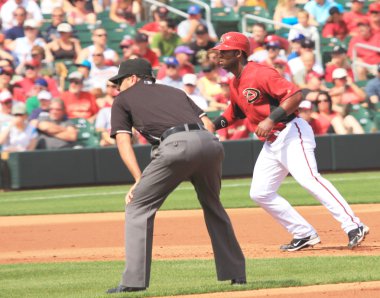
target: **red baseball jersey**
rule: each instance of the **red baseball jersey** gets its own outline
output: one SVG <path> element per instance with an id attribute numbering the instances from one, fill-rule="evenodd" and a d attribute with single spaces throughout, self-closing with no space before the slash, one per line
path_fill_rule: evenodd
<path id="1" fill-rule="evenodd" d="M 298 87 L 281 76 L 274 68 L 254 62 L 248 62 L 241 74 L 240 78 L 234 78 L 230 83 L 231 97 L 231 103 L 223 114 L 229 124 L 231 124 L 237 119 L 248 118 L 252 125 L 253 132 L 259 123 L 269 116 L 270 113 L 284 101 L 291 96 L 300 91 Z M 295 113 L 288 116 L 280 122 L 276 124 L 272 132 L 280 131 L 284 128 L 286 123 L 295 117 Z"/>

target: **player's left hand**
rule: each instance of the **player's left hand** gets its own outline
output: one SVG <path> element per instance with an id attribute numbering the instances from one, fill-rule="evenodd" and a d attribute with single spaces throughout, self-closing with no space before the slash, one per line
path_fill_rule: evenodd
<path id="1" fill-rule="evenodd" d="M 135 182 L 135 183 L 129 190 L 125 197 L 125 203 L 126 205 L 131 202 L 133 198 L 133 194 L 134 190 L 136 187 L 138 183 L 139 182 Z"/>
<path id="2" fill-rule="evenodd" d="M 269 118 L 267 118 L 265 119 L 259 123 L 255 132 L 255 134 L 259 137 L 263 137 L 267 138 L 272 130 L 275 124 L 274 121 Z"/>

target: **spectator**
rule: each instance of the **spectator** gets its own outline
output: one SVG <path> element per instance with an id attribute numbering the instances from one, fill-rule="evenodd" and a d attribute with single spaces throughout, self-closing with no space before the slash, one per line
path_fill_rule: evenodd
<path id="1" fill-rule="evenodd" d="M 4 124 L 11 121 L 13 118 L 11 111 L 12 111 L 12 103 L 13 105 L 12 95 L 8 90 L 4 90 L 0 92 L 0 132 L 3 125 Z"/>
<path id="2" fill-rule="evenodd" d="M 56 39 L 47 44 L 46 50 L 47 60 L 51 62 L 56 61 L 62 60 L 75 62 L 76 58 L 78 57 L 81 50 L 81 46 L 79 40 L 75 38 L 73 38 L 72 34 L 73 30 L 71 25 L 67 23 L 62 23 L 57 26 L 57 31 L 59 34 L 59 38 Z"/>
<path id="3" fill-rule="evenodd" d="M 205 20 L 202 19 L 201 8 L 197 5 L 190 5 L 187 11 L 189 15 L 188 19 L 181 21 L 178 26 L 177 31 L 183 43 L 189 43 L 195 40 L 195 32 L 198 25 L 201 24 L 207 26 L 211 41 L 217 41 L 218 39 L 212 24 L 208 25 Z"/>
<path id="4" fill-rule="evenodd" d="M 219 51 L 217 50 L 211 49 L 207 51 L 207 55 L 205 60 L 202 61 L 202 64 L 208 63 L 213 65 L 216 69 L 218 76 L 222 78 L 222 77 L 227 76 L 228 73 L 227 72 L 224 68 L 222 68 L 219 62 L 220 60 Z"/>
<path id="5" fill-rule="evenodd" d="M 42 78 L 38 78 L 34 81 L 34 85 L 32 90 L 30 93 L 31 96 L 26 99 L 26 106 L 27 114 L 31 116 L 32 112 L 40 107 L 40 101 L 38 97 L 38 95 L 42 90 L 46 91 L 47 90 L 48 84 L 46 80 Z M 35 117 L 31 119 L 35 119 L 37 117 Z M 51 95 L 49 91 L 50 96 L 51 98 Z"/>
<path id="6" fill-rule="evenodd" d="M 160 31 L 152 37 L 151 47 L 158 57 L 172 56 L 176 47 L 182 43 L 181 38 L 177 35 L 176 30 L 176 25 L 173 19 L 164 20 L 160 21 L 159 25 Z"/>
<path id="7" fill-rule="evenodd" d="M 197 76 L 194 74 L 192 74 L 188 73 L 190 74 L 185 74 L 182 79 L 183 87 L 183 89 L 191 100 L 199 107 L 203 110 L 206 111 L 208 110 L 208 103 L 206 99 L 200 95 L 199 91 L 197 88 Z"/>
<path id="8" fill-rule="evenodd" d="M 368 21 L 362 21 L 358 24 L 359 28 L 358 35 L 353 37 L 350 41 L 348 51 L 348 56 L 353 60 L 353 53 L 355 45 L 359 43 L 376 47 L 380 48 L 380 34 L 373 34 L 370 26 Z M 380 63 L 380 53 L 370 50 L 358 47 L 356 49 L 357 53 L 358 61 L 373 65 L 373 70 L 375 70 L 375 65 Z M 358 73 L 358 80 L 366 80 L 367 78 L 368 72 L 367 68 L 360 66 L 355 66 Z"/>
<path id="9" fill-rule="evenodd" d="M 101 134 L 100 145 L 100 146 L 104 147 L 108 146 L 112 146 L 116 144 L 115 139 L 114 139 L 110 137 L 111 125 L 111 107 L 114 97 L 110 95 L 110 99 L 112 99 L 111 105 L 108 105 L 101 108 L 96 118 L 95 125 L 96 131 L 100 133 Z M 113 84 L 109 81 L 107 84 L 107 90 L 109 89 L 116 90 L 117 86 Z"/>
<path id="10" fill-rule="evenodd" d="M 22 6 L 26 9 L 27 13 L 27 20 L 34 20 L 37 26 L 42 25 L 43 17 L 40 8 L 36 2 L 32 0 L 8 0 L 1 8 L 0 12 L 0 16 L 2 23 L 2 30 L 7 30 L 11 28 L 16 25 L 16 21 L 13 15 L 14 11 L 20 6 Z"/>
<path id="11" fill-rule="evenodd" d="M 36 149 L 49 149 L 47 150 L 56 149 L 70 148 L 74 147 L 78 132 L 73 123 L 69 120 L 67 120 L 64 103 L 61 99 L 56 98 L 51 100 L 48 110 L 47 116 L 37 118 L 36 120 L 31 121 L 31 124 L 35 126 L 38 130 L 38 136 Z"/>
<path id="12" fill-rule="evenodd" d="M 36 97 L 39 103 L 39 107 L 38 107 L 32 111 L 29 117 L 29 120 L 38 119 L 44 119 L 48 117 L 49 113 L 49 109 L 52 98 L 52 97 L 51 93 L 45 90 L 41 90 L 37 95 Z"/>
<path id="13" fill-rule="evenodd" d="M 332 76 L 333 71 L 338 68 L 344 68 L 347 72 L 349 77 L 354 78 L 353 73 L 351 68 L 351 64 L 347 56 L 347 52 L 346 48 L 340 45 L 337 45 L 333 47 L 331 54 L 331 61 L 326 64 L 325 75 L 325 81 L 327 82 L 331 82 L 333 81 Z"/>
<path id="14" fill-rule="evenodd" d="M 220 81 L 221 93 L 217 94 L 215 97 L 216 102 L 213 102 L 214 107 L 218 110 L 224 111 L 227 108 L 230 101 L 230 90 L 229 85 L 231 80 L 232 79 L 227 76 L 222 76 L 221 78 L 220 76 Z"/>
<path id="15" fill-rule="evenodd" d="M 329 16 L 329 12 L 330 8 L 336 6 L 339 8 L 339 5 L 333 0 L 311 0 L 305 4 L 304 9 L 310 14 L 311 20 L 310 19 L 311 24 L 316 25 L 324 25 Z"/>
<path id="16" fill-rule="evenodd" d="M 380 34 L 380 2 L 378 1 L 374 3 L 371 3 L 369 6 L 369 19 L 371 27 L 373 34 Z"/>
<path id="17" fill-rule="evenodd" d="M 192 61 L 191 61 L 193 65 L 200 65 L 207 55 L 207 51 L 212 48 L 214 47 L 215 43 L 211 39 L 208 33 L 208 31 L 207 26 L 206 26 L 202 24 L 198 24 L 195 31 L 195 40 L 189 44 L 190 49 L 194 52 L 192 57 Z"/>
<path id="18" fill-rule="evenodd" d="M 274 67 L 274 62 L 280 60 L 284 61 L 286 65 L 286 59 L 285 57 L 281 57 L 280 54 L 281 46 L 279 42 L 275 41 L 270 41 L 266 43 L 265 47 L 268 53 L 266 58 L 262 61 L 259 63 L 269 66 Z M 290 70 L 288 70 L 289 75 L 291 75 L 290 72 Z"/>
<path id="19" fill-rule="evenodd" d="M 45 42 L 42 38 L 38 37 L 39 33 L 38 24 L 33 20 L 30 19 L 24 22 L 24 28 L 25 36 L 23 37 L 17 38 L 9 44 L 9 49 L 13 52 L 17 59 L 18 63 L 22 63 L 26 60 L 31 60 L 31 50 L 34 45 L 40 46 L 44 48 L 45 46 Z"/>
<path id="20" fill-rule="evenodd" d="M 119 69 L 115 66 L 111 66 L 107 65 L 105 59 L 104 54 L 103 52 L 99 50 L 95 50 L 92 55 L 93 57 L 93 64 L 89 74 L 89 82 L 90 80 L 92 86 L 91 90 L 92 89 L 100 88 L 104 93 L 106 90 L 106 85 L 109 78 L 115 76 L 118 70 Z"/>
<path id="21" fill-rule="evenodd" d="M 290 49 L 290 53 L 287 58 L 288 61 L 295 58 L 300 56 L 301 53 L 302 43 L 305 39 L 305 37 L 303 34 L 299 33 L 300 34 L 291 36 L 290 35 L 289 33 Z"/>
<path id="22" fill-rule="evenodd" d="M 232 9 L 236 12 L 238 12 L 240 7 L 245 5 L 246 0 L 211 0 L 211 4 L 210 2 L 212 8 L 227 8 Z M 265 2 L 264 3 L 265 5 Z"/>
<path id="23" fill-rule="evenodd" d="M 5 38 L 4 34 L 0 33 L 0 59 L 6 59 L 12 61 L 14 60 L 14 58 L 10 52 L 5 44 Z"/>
<path id="24" fill-rule="evenodd" d="M 159 68 L 160 64 L 159 60 L 155 52 L 152 51 L 149 45 L 149 36 L 143 33 L 138 33 L 135 37 L 135 44 L 136 52 L 140 57 L 145 59 L 149 61 L 154 69 L 155 69 Z"/>
<path id="25" fill-rule="evenodd" d="M 322 125 L 319 120 L 314 118 L 313 115 L 313 103 L 307 100 L 305 100 L 300 103 L 298 110 L 299 110 L 299 117 L 303 118 L 304 120 L 308 122 L 311 127 L 312 128 L 315 135 L 321 135 L 326 134 L 326 131 L 324 131 Z"/>
<path id="26" fill-rule="evenodd" d="M 59 38 L 59 34 L 57 30 L 59 24 L 66 22 L 65 21 L 65 12 L 63 8 L 61 7 L 55 7 L 52 12 L 51 16 L 52 20 L 48 27 L 42 32 L 41 32 L 44 39 L 47 43 Z"/>
<path id="27" fill-rule="evenodd" d="M 97 106 L 100 108 L 111 107 L 114 99 L 118 94 L 119 93 L 117 90 L 117 85 L 114 84 L 109 81 L 107 83 L 105 95 L 96 99 Z"/>
<path id="28" fill-rule="evenodd" d="M 133 38 L 132 40 L 132 37 L 128 35 L 126 35 L 120 43 L 119 46 L 121 48 L 122 52 L 122 60 L 125 61 L 129 59 L 134 55 L 135 49 L 135 42 Z"/>
<path id="29" fill-rule="evenodd" d="M 76 64 L 77 70 L 79 72 L 83 75 L 83 85 L 82 90 L 85 91 L 90 91 L 92 87 L 92 82 L 91 82 L 89 77 L 92 66 L 90 62 L 87 60 L 85 60 L 78 64 Z"/>
<path id="30" fill-rule="evenodd" d="M 85 4 L 86 6 L 86 0 L 70 0 L 70 2 L 73 6 L 71 10 L 67 13 L 67 19 L 68 23 L 72 25 L 72 26 L 84 24 L 95 24 L 96 22 L 96 14 L 86 9 Z"/>
<path id="31" fill-rule="evenodd" d="M 5 46 L 9 45 L 11 41 L 15 40 L 16 38 L 23 37 L 25 36 L 24 31 L 24 23 L 27 17 L 27 13 L 25 8 L 22 6 L 20 6 L 16 8 L 16 9 L 13 13 L 14 19 L 15 17 L 16 24 L 7 30 L 5 32 Z"/>
<path id="32" fill-rule="evenodd" d="M 318 74 L 314 72 L 309 74 L 306 80 L 306 86 L 303 88 L 301 90 L 303 97 L 306 100 L 314 103 L 316 101 L 317 97 L 321 91 L 326 91 L 328 90 L 326 86 L 324 85 L 322 80 L 323 76 L 318 75 Z"/>
<path id="33" fill-rule="evenodd" d="M 221 141 L 234 140 L 244 139 L 248 138 L 253 131 L 251 132 L 250 128 L 251 126 L 250 121 L 246 118 L 242 119 L 240 119 L 236 120 L 233 124 L 219 130 L 218 131 L 219 140 Z"/>
<path id="34" fill-rule="evenodd" d="M 297 14 L 299 10 L 294 0 L 279 0 L 276 7 L 275 12 L 274 10 L 273 20 L 277 22 L 282 23 L 289 25 L 294 25 L 298 23 L 298 21 Z M 280 29 L 281 27 L 282 26 L 276 25 L 275 24 L 275 29 Z"/>
<path id="35" fill-rule="evenodd" d="M 333 110 L 333 104 L 330 96 L 328 92 L 322 91 L 318 94 L 316 102 L 317 104 L 317 112 L 316 116 L 322 126 L 322 134 L 331 133 L 335 133 L 341 135 L 350 133 L 359 134 L 365 133 L 363 129 L 359 123 L 354 117 L 350 115 L 342 116 L 340 113 Z"/>
<path id="36" fill-rule="evenodd" d="M 315 25 L 312 25 L 309 13 L 305 10 L 301 10 L 297 13 L 298 23 L 299 24 L 294 25 L 290 31 L 289 30 L 288 40 L 290 40 L 294 39 L 301 34 L 307 39 L 313 41 L 314 43 L 319 39 L 319 35 L 318 30 Z"/>
<path id="37" fill-rule="evenodd" d="M 345 23 L 347 28 L 350 35 L 354 36 L 358 35 L 358 25 L 361 21 L 365 21 L 367 20 L 367 16 L 365 12 L 364 11 L 364 6 L 365 0 L 352 0 L 351 6 L 351 10 L 349 12 L 345 12 L 343 15 L 343 20 Z"/>
<path id="38" fill-rule="evenodd" d="M 378 104 L 380 101 L 380 62 L 377 66 L 377 76 L 369 81 L 366 86 L 365 90 L 371 104 L 374 105 L 378 105 Z"/>
<path id="39" fill-rule="evenodd" d="M 160 31 L 160 21 L 166 20 L 169 12 L 167 8 L 163 6 L 158 6 L 156 10 L 153 11 L 153 22 L 149 22 L 143 25 L 138 31 L 147 35 L 151 38 L 152 36 Z"/>
<path id="40" fill-rule="evenodd" d="M 201 68 L 203 76 L 198 80 L 198 87 L 202 96 L 208 101 L 209 105 L 209 110 L 218 110 L 217 106 L 216 95 L 223 93 L 220 84 L 220 76 L 219 76 L 215 65 L 210 63 L 204 63 Z"/>
<path id="41" fill-rule="evenodd" d="M 303 52 L 300 57 L 290 60 L 288 64 L 291 70 L 293 82 L 302 88 L 306 85 L 306 81 L 307 77 L 310 73 L 315 73 L 318 75 L 323 75 L 323 69 L 316 63 L 315 56 L 313 52 Z"/>
<path id="42" fill-rule="evenodd" d="M 179 72 L 179 63 L 177 59 L 175 57 L 171 56 L 172 57 L 165 57 L 164 61 L 166 68 L 166 75 L 161 79 L 157 80 L 157 83 L 165 84 L 166 85 L 181 89 L 183 89 L 182 77 L 181 76 Z"/>
<path id="43" fill-rule="evenodd" d="M 270 49 L 271 50 L 273 50 L 277 56 L 278 56 L 284 60 L 286 60 L 286 58 L 284 54 L 285 52 L 285 47 L 281 40 L 278 36 L 274 35 L 269 35 L 265 38 L 264 49 L 265 50 L 257 51 L 250 56 L 249 55 L 248 61 L 262 62 L 266 60 L 268 57 Z M 286 47 L 288 47 L 288 43 L 286 40 Z"/>
<path id="44" fill-rule="evenodd" d="M 69 0 L 41 0 L 40 3 L 41 10 L 42 14 L 52 14 L 54 13 L 54 9 L 58 7 L 62 8 L 66 11 L 70 11 L 72 8 L 72 6 Z"/>
<path id="45" fill-rule="evenodd" d="M 14 116 L 11 121 L 4 124 L 0 132 L 0 144 L 2 147 L 2 151 L 7 152 L 17 152 L 30 150 L 34 150 L 36 145 L 37 137 L 37 132 L 34 126 L 30 125 L 27 121 L 26 107 L 24 103 L 18 102 L 20 103 L 15 103 L 12 107 L 12 115 Z"/>
<path id="46" fill-rule="evenodd" d="M 177 47 L 176 48 L 174 52 L 175 56 L 175 57 L 178 62 L 178 71 L 180 76 L 182 77 L 186 74 L 189 73 L 193 73 L 195 72 L 194 67 L 191 63 L 191 59 L 194 52 L 187 46 L 182 45 Z M 157 79 L 161 79 L 165 77 L 167 68 L 165 64 L 164 66 L 160 68 L 157 74 Z"/>
<path id="47" fill-rule="evenodd" d="M 292 78 L 289 67 L 286 61 L 282 59 L 276 59 L 272 62 L 271 66 L 277 70 L 281 76 L 288 80 L 288 81 L 292 82 Z M 266 63 L 265 61 L 261 63 Z"/>
<path id="48" fill-rule="evenodd" d="M 81 63 L 83 60 L 87 60 L 93 63 L 93 58 L 92 54 L 96 51 L 102 51 L 106 60 L 112 62 L 116 66 L 119 60 L 119 57 L 116 51 L 112 49 L 107 46 L 107 32 L 104 28 L 100 27 L 93 30 L 92 35 L 92 40 L 93 44 L 81 50 L 81 51 L 77 60 L 77 63 Z"/>
<path id="49" fill-rule="evenodd" d="M 13 70 L 9 61 L 7 60 L 0 60 L 0 92 L 7 90 L 7 91 L 11 90 L 11 85 L 10 83 L 12 79 L 14 71 Z"/>
<path id="50" fill-rule="evenodd" d="M 27 98 L 31 96 L 36 95 L 36 92 L 34 88 L 36 79 L 43 78 L 47 83 L 47 89 L 54 97 L 58 97 L 60 93 L 59 93 L 56 81 L 52 78 L 48 76 L 44 76 L 40 74 L 41 69 L 41 65 L 38 61 L 30 60 L 25 63 L 25 76 L 20 80 L 16 81 L 14 85 L 13 92 L 15 100 L 19 100 L 20 101 L 25 102 Z"/>
<path id="51" fill-rule="evenodd" d="M 111 3 L 109 16 L 112 21 L 119 23 L 128 23 L 128 17 L 132 15 L 136 16 L 135 17 L 135 20 L 140 21 L 142 20 L 142 6 L 140 2 L 141 1 L 131 0 L 112 0 Z"/>
<path id="52" fill-rule="evenodd" d="M 327 19 L 326 23 L 323 28 L 322 35 L 325 38 L 330 38 L 334 37 L 342 41 L 345 39 L 349 32 L 347 28 L 346 24 L 343 20 L 342 15 L 337 7 L 332 7 L 329 12 L 331 16 Z"/>
<path id="53" fill-rule="evenodd" d="M 333 71 L 332 75 L 334 86 L 330 90 L 330 95 L 334 104 L 334 111 L 340 111 L 343 113 L 346 106 L 350 104 L 357 104 L 362 102 L 365 100 L 366 96 L 365 92 L 361 88 L 357 86 L 349 76 L 346 70 L 342 68 L 338 68 Z"/>
<path id="54" fill-rule="evenodd" d="M 74 71 L 68 76 L 69 82 L 69 87 L 68 91 L 63 92 L 61 97 L 64 101 L 68 119 L 81 118 L 86 119 L 91 122 L 95 120 L 96 115 L 98 111 L 94 95 L 86 91 L 82 91 L 83 81 L 83 76 L 79 71 Z"/>
<path id="55" fill-rule="evenodd" d="M 249 37 L 251 53 L 252 54 L 259 51 L 264 50 L 265 39 L 267 35 L 266 27 L 264 23 L 255 23 L 252 28 L 252 37 Z"/>

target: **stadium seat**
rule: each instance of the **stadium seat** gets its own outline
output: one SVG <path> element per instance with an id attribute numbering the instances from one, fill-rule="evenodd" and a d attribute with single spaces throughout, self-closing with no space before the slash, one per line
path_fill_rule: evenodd
<path id="1" fill-rule="evenodd" d="M 376 129 L 374 121 L 372 121 L 370 112 L 366 108 L 359 104 L 355 104 L 350 106 L 349 111 L 349 115 L 352 115 L 361 125 L 366 133 L 370 133 L 375 131 Z"/>
<path id="2" fill-rule="evenodd" d="M 89 148 L 98 147 L 99 145 L 100 139 L 100 135 L 96 130 L 93 124 L 83 118 L 76 118 L 74 119 L 70 119 L 74 124 L 78 131 L 78 136 L 76 144 L 79 147 Z"/>
<path id="3" fill-rule="evenodd" d="M 238 31 L 238 24 L 240 20 L 239 16 L 233 9 L 229 8 L 212 8 L 211 11 L 211 19 L 216 31 L 217 35 L 220 36 L 225 33 L 231 31 Z"/>

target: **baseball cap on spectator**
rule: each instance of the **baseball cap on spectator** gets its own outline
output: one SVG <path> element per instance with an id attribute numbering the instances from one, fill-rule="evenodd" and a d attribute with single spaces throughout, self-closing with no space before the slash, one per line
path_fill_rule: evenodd
<path id="1" fill-rule="evenodd" d="M 39 27 L 37 23 L 34 19 L 29 19 L 25 21 L 23 27 L 26 28 L 33 28 L 35 29 Z"/>
<path id="2" fill-rule="evenodd" d="M 376 13 L 380 12 L 380 2 L 374 2 L 376 3 L 371 3 L 369 6 L 368 12 L 369 11 L 370 13 L 374 12 Z"/>
<path id="3" fill-rule="evenodd" d="M 149 41 L 148 35 L 147 35 L 143 33 L 137 33 L 136 37 L 135 38 L 135 42 L 140 43 L 144 43 Z"/>
<path id="4" fill-rule="evenodd" d="M 189 6 L 189 7 L 187 11 L 188 14 L 193 15 L 197 15 L 201 13 L 201 9 L 200 6 L 196 5 L 193 5 Z"/>
<path id="5" fill-rule="evenodd" d="M 189 47 L 184 45 L 180 45 L 175 48 L 174 54 L 184 53 L 186 54 L 190 54 L 188 55 L 194 54 L 194 51 L 189 48 Z"/>
<path id="6" fill-rule="evenodd" d="M 293 42 L 300 42 L 305 39 L 305 36 L 303 34 L 299 33 L 295 35 L 294 34 L 293 39 L 292 37 L 290 41 Z"/>
<path id="7" fill-rule="evenodd" d="M 50 92 L 45 90 L 40 91 L 37 95 L 37 98 L 40 100 L 51 100 L 52 98 L 52 96 Z"/>
<path id="8" fill-rule="evenodd" d="M 304 39 L 301 43 L 301 46 L 302 48 L 313 49 L 315 48 L 315 45 L 314 41 L 308 39 Z"/>
<path id="9" fill-rule="evenodd" d="M 89 69 L 90 71 L 91 67 L 91 62 L 87 60 L 83 60 L 80 64 L 76 64 L 77 67 L 85 67 Z"/>
<path id="10" fill-rule="evenodd" d="M 130 36 L 126 36 L 120 43 L 120 45 L 119 43 L 120 48 L 127 47 L 132 47 L 130 46 L 134 45 L 135 42 L 134 41 Z"/>
<path id="11" fill-rule="evenodd" d="M 340 14 L 340 12 L 338 8 L 339 7 L 334 6 L 329 9 L 329 14 L 332 15 L 336 14 Z"/>
<path id="12" fill-rule="evenodd" d="M 265 37 L 264 42 L 264 43 L 275 42 L 280 42 L 280 38 L 276 35 L 269 35 Z"/>
<path id="13" fill-rule="evenodd" d="M 167 66 L 171 65 L 172 66 L 178 66 L 179 64 L 178 60 L 176 58 L 171 56 L 172 57 L 166 57 L 164 58 L 164 62 Z"/>
<path id="14" fill-rule="evenodd" d="M 41 86 L 47 88 L 48 86 L 48 85 L 47 81 L 43 78 L 37 78 L 34 83 L 34 85 Z"/>
<path id="15" fill-rule="evenodd" d="M 68 77 L 69 80 L 83 80 L 83 74 L 77 71 L 75 71 L 71 73 L 70 74 Z"/>
<path id="16" fill-rule="evenodd" d="M 281 45 L 279 41 L 268 41 L 270 42 L 266 42 L 265 45 L 266 48 L 275 48 L 280 49 L 281 47 Z"/>
<path id="17" fill-rule="evenodd" d="M 196 86 L 197 78 L 198 77 L 194 74 L 192 74 L 188 73 L 183 76 L 182 81 L 184 85 L 189 85 Z"/>
<path id="18" fill-rule="evenodd" d="M 169 12 L 167 8 L 163 6 L 159 6 L 156 10 L 156 11 L 158 14 L 160 18 L 165 18 L 168 14 Z"/>
<path id="19" fill-rule="evenodd" d="M 299 109 L 311 110 L 312 108 L 312 103 L 308 100 L 303 100 L 299 105 Z"/>
<path id="20" fill-rule="evenodd" d="M 12 94 L 7 90 L 2 90 L 4 91 L 0 92 L 0 102 L 3 103 L 10 101 L 12 101 Z"/>
<path id="21" fill-rule="evenodd" d="M 26 106 L 25 104 L 21 102 L 18 102 L 12 106 L 12 110 L 11 111 L 12 115 L 25 115 L 26 113 Z"/>
<path id="22" fill-rule="evenodd" d="M 347 52 L 347 50 L 344 46 L 340 45 L 335 45 L 337 46 L 334 46 L 331 53 L 334 54 L 343 54 Z"/>
<path id="23" fill-rule="evenodd" d="M 202 35 L 208 33 L 208 29 L 207 26 L 206 26 L 203 24 L 199 24 L 196 28 L 195 34 L 200 35 Z"/>
<path id="24" fill-rule="evenodd" d="M 72 26 L 70 24 L 66 23 L 62 23 L 58 25 L 57 30 L 59 32 L 71 33 L 73 30 Z"/>
<path id="25" fill-rule="evenodd" d="M 342 68 L 338 68 L 334 70 L 332 74 L 332 78 L 335 79 L 341 79 L 345 77 L 347 77 L 348 73 L 347 73 L 346 69 Z"/>

